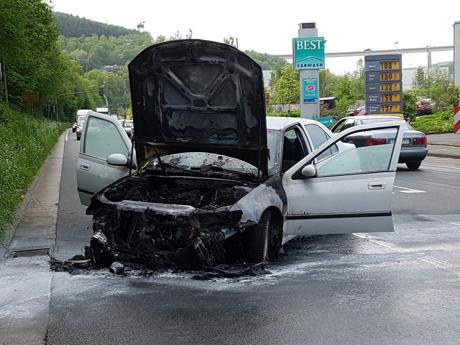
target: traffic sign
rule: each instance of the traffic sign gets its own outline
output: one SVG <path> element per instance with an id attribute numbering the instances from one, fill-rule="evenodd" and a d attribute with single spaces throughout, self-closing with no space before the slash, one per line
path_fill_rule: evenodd
<path id="1" fill-rule="evenodd" d="M 460 106 L 456 106 L 455 108 L 454 106 L 454 133 L 460 133 Z"/>
<path id="2" fill-rule="evenodd" d="M 328 127 L 331 127 L 333 124 L 333 117 L 329 116 L 330 117 L 321 117 L 319 120 L 319 122 Z"/>
<path id="3" fill-rule="evenodd" d="M 324 69 L 325 65 L 324 50 L 324 37 L 314 37 L 306 38 L 301 37 L 293 39 L 293 67 L 298 70 L 313 70 Z"/>
<path id="4" fill-rule="evenodd" d="M 402 66 L 400 53 L 393 55 L 377 55 L 365 57 L 365 75 L 366 109 L 369 114 L 390 114 L 401 113 L 403 109 L 402 80 Z"/>

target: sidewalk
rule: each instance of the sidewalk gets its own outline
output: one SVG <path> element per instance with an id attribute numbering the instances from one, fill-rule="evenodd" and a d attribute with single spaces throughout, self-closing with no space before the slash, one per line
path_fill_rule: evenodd
<path id="1" fill-rule="evenodd" d="M 5 245 L 9 247 L 9 254 L 15 256 L 25 256 L 44 255 L 48 254 L 54 245 L 56 234 L 56 226 L 59 201 L 59 197 L 65 133 L 60 138 L 40 169 L 33 183 L 27 192 L 24 200 L 17 214 L 18 219 L 16 229 L 10 232 L 11 242 L 8 244 L 8 238 L 5 239 Z"/>
<path id="2" fill-rule="evenodd" d="M 460 159 L 460 134 L 448 133 L 443 134 L 427 134 L 428 146 L 428 155 L 431 156 L 449 158 L 453 158 Z"/>

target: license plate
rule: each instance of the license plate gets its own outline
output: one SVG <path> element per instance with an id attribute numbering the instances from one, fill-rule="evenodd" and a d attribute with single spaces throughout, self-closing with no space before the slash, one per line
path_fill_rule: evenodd
<path id="1" fill-rule="evenodd" d="M 405 145 L 410 144 L 410 139 L 403 139 L 402 144 L 407 144 Z"/>

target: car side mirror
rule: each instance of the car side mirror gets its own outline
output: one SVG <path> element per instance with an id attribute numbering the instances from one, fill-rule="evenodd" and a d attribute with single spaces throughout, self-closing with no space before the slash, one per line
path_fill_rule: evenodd
<path id="1" fill-rule="evenodd" d="M 316 176 L 316 169 L 314 165 L 312 164 L 308 164 L 302 168 L 301 172 L 304 177 L 309 178 Z"/>
<path id="2" fill-rule="evenodd" d="M 112 153 L 114 154 L 110 154 L 107 158 L 107 162 L 109 165 L 120 166 L 127 166 L 128 162 L 128 158 L 123 154 L 119 153 Z"/>

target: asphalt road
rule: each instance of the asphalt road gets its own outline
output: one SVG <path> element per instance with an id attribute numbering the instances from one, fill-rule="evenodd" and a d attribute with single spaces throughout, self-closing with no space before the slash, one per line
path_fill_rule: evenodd
<path id="1" fill-rule="evenodd" d="M 48 323 L 45 342 L 49 344 L 330 344 L 459 344 L 460 333 L 460 160 L 428 157 L 419 171 L 411 172 L 401 166 L 397 174 L 393 208 L 396 233 L 362 234 L 313 237 L 289 243 L 286 255 L 268 266 L 269 275 L 199 282 L 191 279 L 192 275 L 167 273 L 152 277 L 117 277 L 105 272 L 76 275 L 47 272 L 45 258 L 31 258 L 29 262 L 34 265 L 34 272 L 51 277 L 47 311 Z M 90 222 L 79 202 L 75 187 L 75 161 L 79 143 L 70 135 L 65 150 L 59 207 L 56 255 L 61 258 L 67 258 L 81 251 L 91 235 Z M 20 307 L 10 312 L 12 317 L 33 321 L 33 315 L 44 315 L 33 311 L 26 316 Z M 10 264 L 8 272 L 14 280 L 15 266 Z"/>

